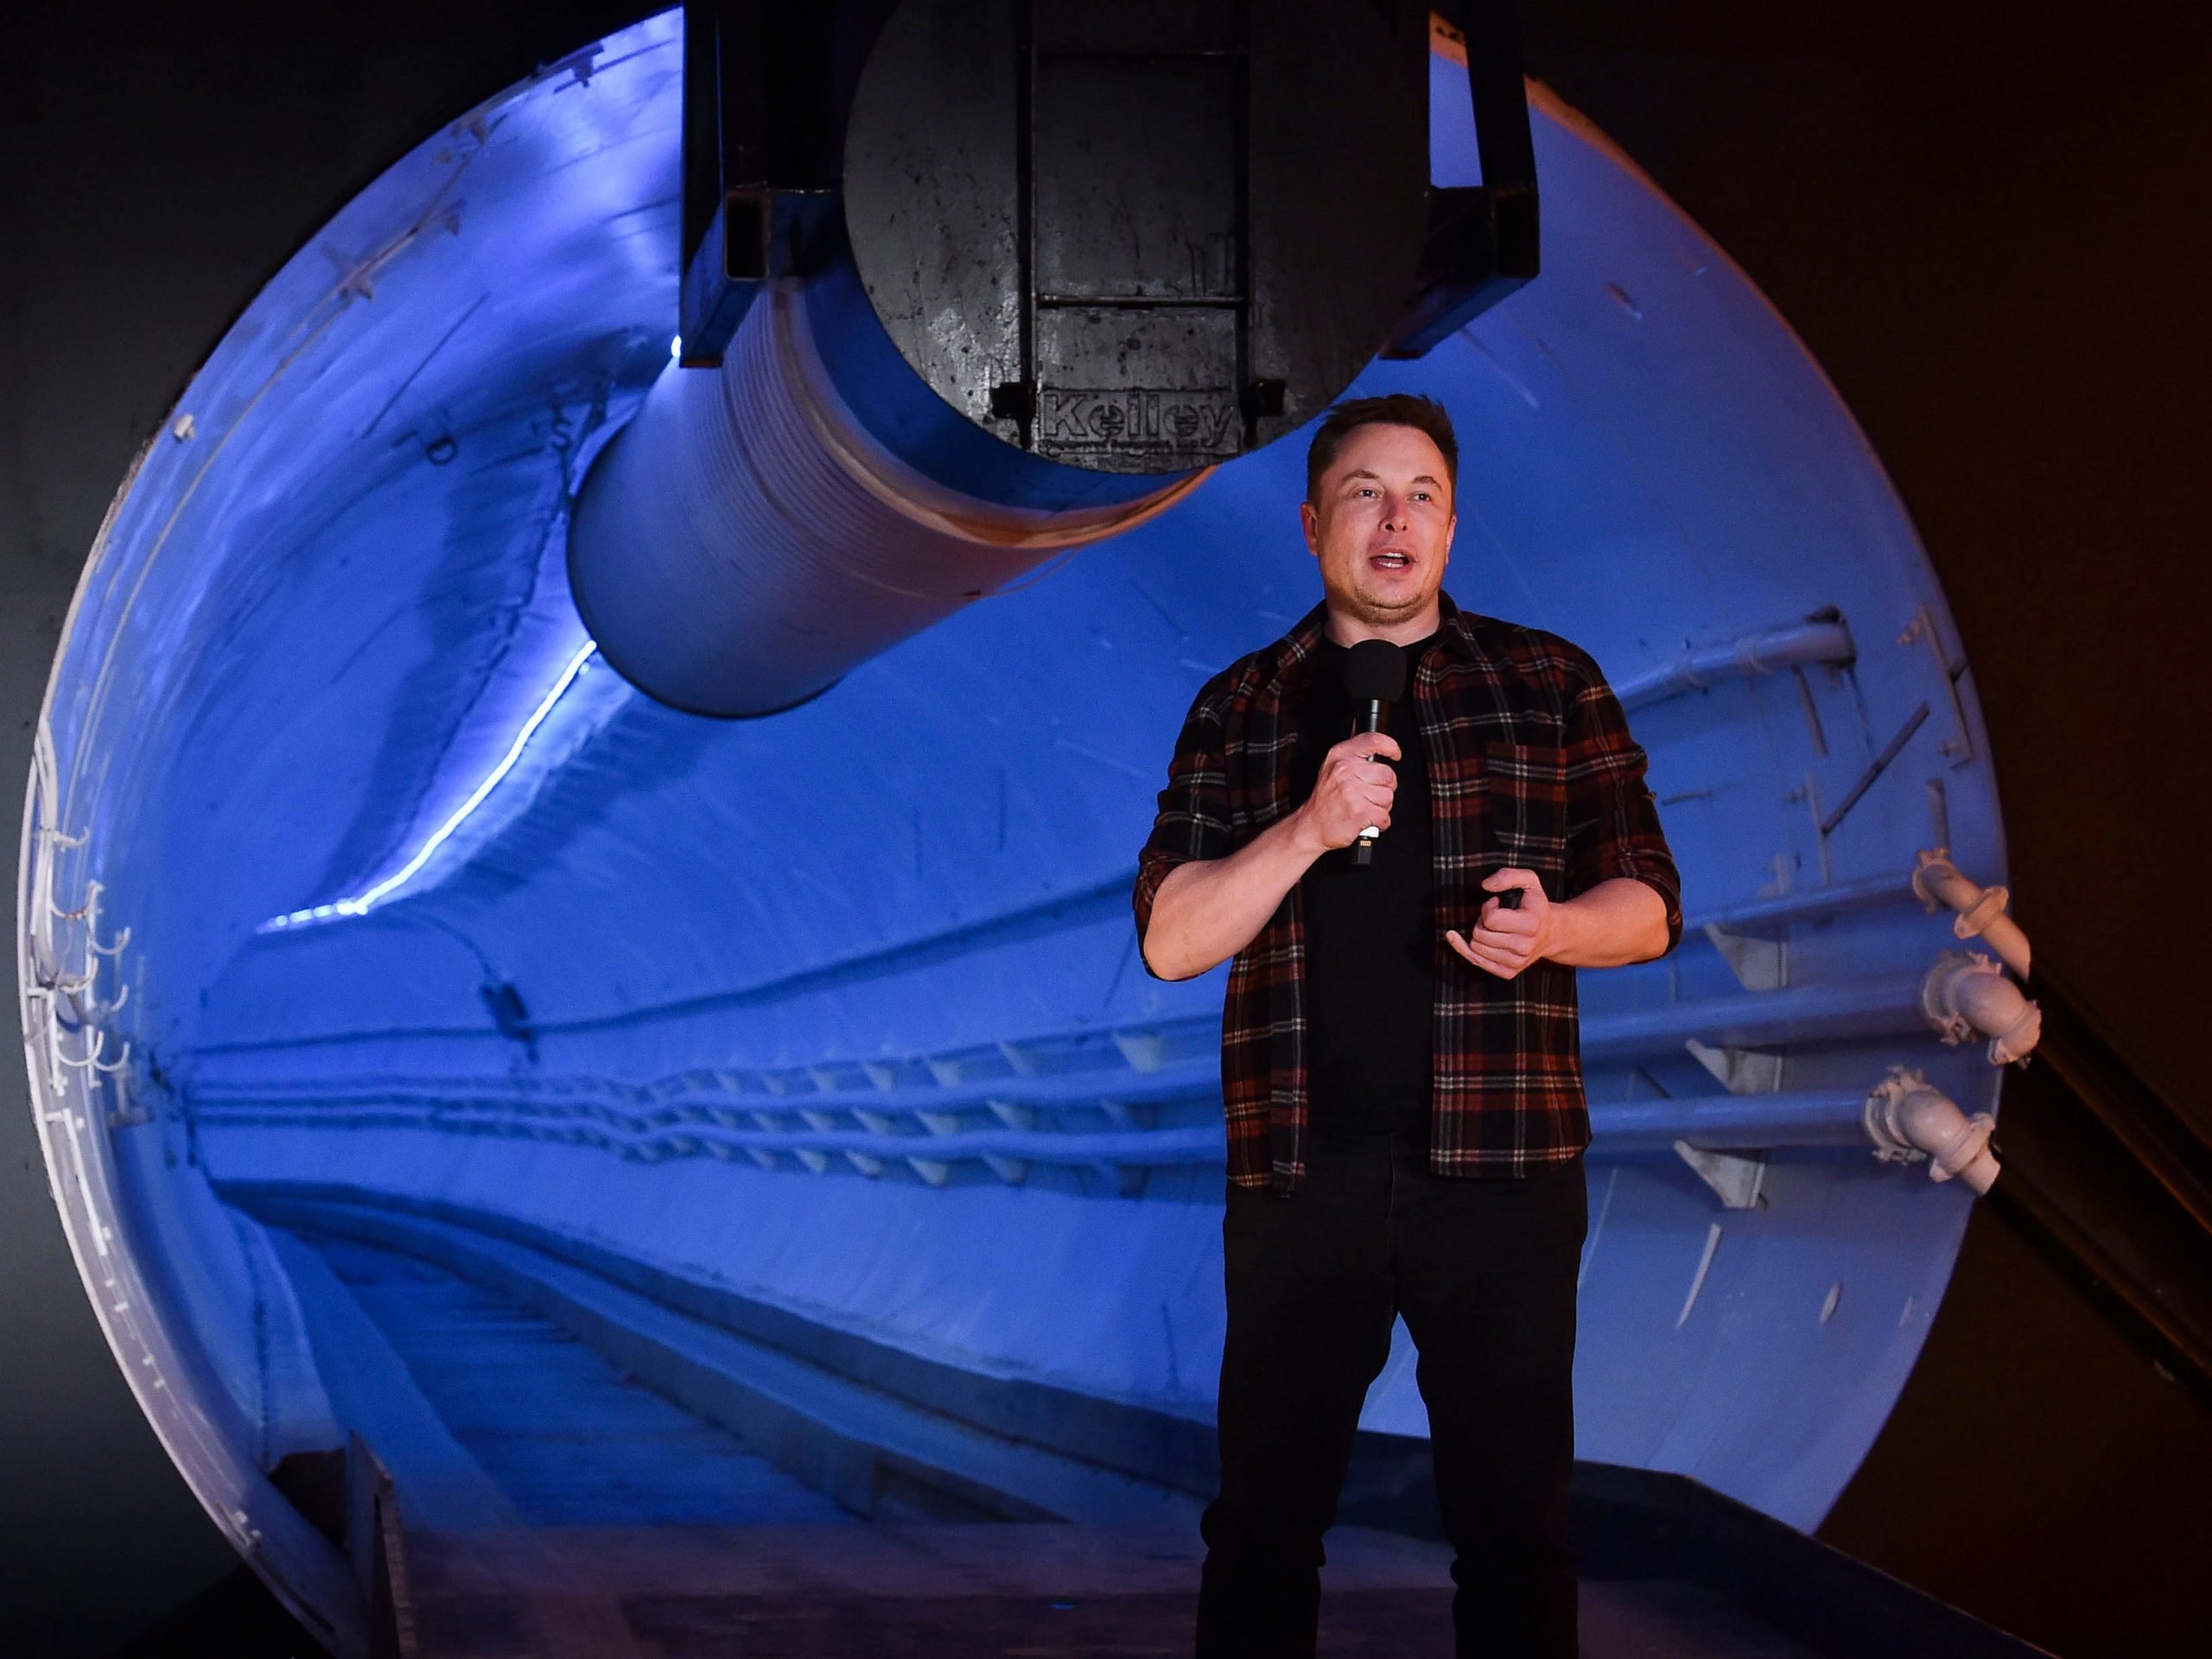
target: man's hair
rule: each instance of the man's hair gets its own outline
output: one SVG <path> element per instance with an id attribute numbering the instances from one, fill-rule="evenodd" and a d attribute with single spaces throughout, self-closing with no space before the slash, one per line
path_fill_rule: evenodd
<path id="1" fill-rule="evenodd" d="M 1450 417 L 1442 404 L 1424 395 L 1395 393 L 1345 401 L 1332 406 L 1310 442 L 1306 467 L 1306 499 L 1313 502 L 1318 495 L 1320 481 L 1335 459 L 1344 438 L 1360 426 L 1380 423 L 1410 427 L 1429 436 L 1442 454 L 1455 504 L 1459 448 Z"/>

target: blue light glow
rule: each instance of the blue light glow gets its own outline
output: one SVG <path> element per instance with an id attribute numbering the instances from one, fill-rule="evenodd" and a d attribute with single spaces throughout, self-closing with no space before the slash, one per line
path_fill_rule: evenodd
<path id="1" fill-rule="evenodd" d="M 64 1224 L 131 1295 L 88 1280 L 92 1304 L 193 1490 L 272 1580 L 351 1586 L 327 1539 L 275 1497 L 268 1469 L 361 1432 L 439 1522 L 484 1527 L 499 1493 L 403 1367 L 359 1363 L 364 1296 L 411 1319 L 445 1306 L 429 1281 L 342 1281 L 319 1252 L 342 1211 L 391 1242 L 604 1275 L 657 1343 L 701 1309 L 758 1304 L 842 1352 L 921 1357 L 946 1402 L 1008 1398 L 1047 1440 L 1035 1506 L 1061 1503 L 1123 1406 L 1207 1425 L 1221 1348 L 1221 976 L 1166 984 L 1143 973 L 1128 895 L 1175 732 L 1205 678 L 1287 629 L 1319 592 L 1297 526 L 1302 437 L 1227 465 L 1173 511 L 861 662 L 830 693 L 766 719 L 705 721 L 651 703 L 588 644 L 566 578 L 564 502 L 588 499 L 598 448 L 669 382 L 652 343 L 677 313 L 681 14 L 613 37 L 590 82 L 542 76 L 501 103 L 481 149 L 442 128 L 287 264 L 185 393 L 201 437 L 135 472 L 86 571 L 40 729 L 50 911 L 100 878 L 102 916 L 135 925 L 130 1005 L 101 1027 L 162 1061 L 100 1078 L 109 1115 L 56 1104 L 38 1119 Z M 1469 439 L 1453 596 L 1472 608 L 1564 633 L 1631 697 L 1693 923 L 1669 961 L 1583 976 L 1583 1054 L 1594 1125 L 1574 1392 L 1579 1451 L 1593 1460 L 1682 1472 L 1802 1529 L 1817 1526 L 1889 1412 L 1943 1295 L 1972 1196 L 1868 1154 L 1859 1104 L 1890 1065 L 1910 1064 L 1969 1109 L 1994 1109 L 2000 1076 L 1975 1046 L 1945 1046 L 1919 1010 L 1922 976 L 1954 938 L 1904 885 L 1917 849 L 1942 843 L 1980 880 L 2006 879 L 1989 757 L 1939 588 L 1870 448 L 1815 364 L 1739 271 L 1598 137 L 1532 87 L 1547 219 L 1546 275 L 1416 363 L 1378 362 L 1355 390 L 1434 394 Z M 681 1438 L 645 1439 L 550 1367 L 485 1422 L 590 1422 L 593 1469 L 652 1469 L 632 1484 L 557 1481 L 599 1508 L 539 1524 L 632 1524 L 637 1497 L 701 1491 Z M 375 303 L 330 315 L 325 253 L 418 220 L 466 155 L 468 210 L 454 232 L 408 241 Z M 1761 643 L 1814 630 L 1878 639 L 1915 618 L 1945 645 L 1796 676 Z M 422 365 L 388 420 L 462 435 L 463 465 L 362 446 L 396 365 Z M 1399 1341 L 1368 1395 L 1363 1427 L 1414 1439 L 1428 1429 L 1409 1344 Z M 1674 1151 L 1676 1113 L 1711 1145 L 1770 1149 L 1745 1209 Z M 1463 79 L 1433 176 L 1478 178 Z M 791 1395 L 801 1415 L 866 1380 L 823 1369 Z M 1911 721 L 1891 766 L 1864 789 L 1868 758 Z M 405 899 L 371 928 L 321 927 Z M 769 552 L 733 520 L 731 557 Z"/>
<path id="2" fill-rule="evenodd" d="M 572 657 L 555 684 L 531 715 L 497 766 L 401 868 L 358 895 L 292 912 L 269 919 L 257 931 L 271 931 L 361 915 L 386 900 L 419 874 L 436 851 L 483 803 L 515 766 L 532 736 L 596 653 L 596 644 L 588 640 Z"/>

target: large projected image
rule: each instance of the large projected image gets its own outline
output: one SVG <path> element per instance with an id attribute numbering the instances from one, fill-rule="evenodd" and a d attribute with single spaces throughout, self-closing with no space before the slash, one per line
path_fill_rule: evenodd
<path id="1" fill-rule="evenodd" d="M 1190 1528 L 1208 1491 L 1222 1337 L 1222 972 L 1166 983 L 1138 959 L 1129 893 L 1178 724 L 1211 674 L 1285 632 L 1321 595 L 1297 520 L 1310 421 L 1332 397 L 1421 391 L 1447 407 L 1462 443 L 1450 594 L 1466 609 L 1559 632 L 1596 658 L 1632 721 L 1682 877 L 1683 944 L 1662 960 L 1583 976 L 1581 1040 L 1592 1131 L 1574 1387 L 1581 1458 L 1695 1478 L 1798 1529 L 1817 1524 L 1870 1446 L 1913 1365 L 1958 1251 L 2005 1064 L 2034 1045 L 2024 943 L 2004 916 L 2005 837 L 1972 678 L 1909 518 L 1835 390 L 1749 279 L 1599 133 L 1538 86 L 1529 92 L 1543 204 L 1543 272 L 1415 356 L 1377 356 L 1248 419 L 1262 442 L 1138 475 L 962 428 L 872 328 L 865 264 L 764 288 L 714 368 L 679 363 L 683 25 L 665 12 L 455 117 L 343 207 L 246 306 L 124 483 L 75 598 L 41 716 L 22 852 L 23 1020 L 48 1170 L 88 1293 L 146 1414 L 217 1523 L 334 1650 L 365 1650 L 372 1611 L 340 1537 L 382 1479 L 423 1534 L 1043 1518 Z M 1439 35 L 1427 60 L 1431 179 L 1479 178 L 1463 48 Z M 1376 1448 L 1422 1441 L 1427 1425 L 1403 1327 L 1361 1420 Z"/>

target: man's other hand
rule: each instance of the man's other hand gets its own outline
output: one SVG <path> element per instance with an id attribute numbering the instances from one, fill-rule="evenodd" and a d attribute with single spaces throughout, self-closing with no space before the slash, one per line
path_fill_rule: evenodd
<path id="1" fill-rule="evenodd" d="M 1517 908 L 1504 908 L 1496 898 L 1486 900 L 1479 910 L 1476 924 L 1464 937 L 1458 930 L 1448 930 L 1445 938 L 1465 961 L 1502 979 L 1512 980 L 1532 963 L 1551 954 L 1555 930 L 1554 907 L 1543 892 L 1539 878 L 1529 869 L 1508 867 L 1485 878 L 1481 886 L 1493 893 L 1516 888 L 1522 890 Z"/>

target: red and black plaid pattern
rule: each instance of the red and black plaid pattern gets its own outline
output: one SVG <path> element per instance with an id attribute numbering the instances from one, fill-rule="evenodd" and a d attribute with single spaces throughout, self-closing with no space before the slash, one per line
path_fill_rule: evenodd
<path id="1" fill-rule="evenodd" d="M 1436 975 L 1430 1166 L 1441 1175 L 1510 1176 L 1567 1160 L 1587 1145 L 1590 1133 L 1580 1069 L 1575 970 L 1546 961 L 1505 982 L 1468 964 L 1444 941 L 1445 930 L 1473 925 L 1485 876 L 1508 865 L 1533 870 L 1551 899 L 1570 898 L 1613 876 L 1644 880 L 1665 899 L 1670 950 L 1681 932 L 1679 880 L 1624 712 L 1588 653 L 1553 634 L 1463 611 L 1444 594 L 1442 632 L 1412 674 L 1412 700 L 1429 766 L 1433 836 Z M 1325 613 L 1319 606 L 1279 642 L 1236 661 L 1201 689 L 1179 734 L 1133 897 L 1141 940 L 1161 881 L 1179 862 L 1225 857 L 1300 804 L 1291 798 L 1296 720 Z M 1294 1192 L 1302 1184 L 1307 1107 L 1304 998 L 1305 940 L 1300 893 L 1294 887 L 1271 920 L 1232 963 L 1224 1009 L 1223 1071 L 1231 1180 Z"/>

